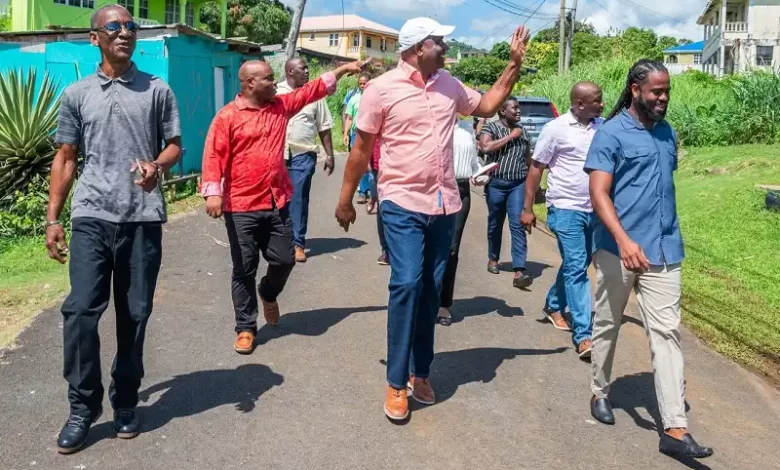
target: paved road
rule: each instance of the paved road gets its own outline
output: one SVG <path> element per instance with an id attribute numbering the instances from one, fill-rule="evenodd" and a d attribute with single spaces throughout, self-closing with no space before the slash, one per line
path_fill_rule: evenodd
<path id="1" fill-rule="evenodd" d="M 681 463 L 657 453 L 655 401 L 647 342 L 637 321 L 627 318 L 618 348 L 613 395 L 618 423 L 613 427 L 598 425 L 589 416 L 589 367 L 576 358 L 567 335 L 540 321 L 543 297 L 559 263 L 553 239 L 538 233 L 530 239 L 532 270 L 539 276 L 530 293 L 512 289 L 510 272 L 497 276 L 485 272 L 485 206 L 477 194 L 463 243 L 453 326 L 437 329 L 437 352 L 432 376 L 440 402 L 434 406 L 414 409 L 411 422 L 405 426 L 391 425 L 382 414 L 388 269 L 375 264 L 378 248 L 373 218 L 360 214 L 355 227 L 346 235 L 337 227 L 332 215 L 341 177 L 317 174 L 313 189 L 310 261 L 297 267 L 281 300 L 283 315 L 279 330 L 260 329 L 260 346 L 251 357 L 232 352 L 233 332 L 229 284 L 230 263 L 223 225 L 200 214 L 177 219 L 166 226 L 164 263 L 154 313 L 147 335 L 146 369 L 140 408 L 146 432 L 131 442 L 114 439 L 107 414 L 93 429 L 88 447 L 74 456 L 59 456 L 55 449 L 55 437 L 67 414 L 65 384 L 61 376 L 61 320 L 58 310 L 45 311 L 19 339 L 20 346 L 0 358 L 0 469 L 9 469 L 283 469 L 655 469 L 710 468 L 694 462 Z M 780 429 L 780 394 L 747 372 L 701 346 L 689 333 L 684 336 L 690 416 L 697 439 L 716 448 L 716 456 L 700 463 L 719 469 L 780 469 L 777 434 Z M 105 372 L 115 351 L 113 311 L 108 311 L 101 326 Z"/>

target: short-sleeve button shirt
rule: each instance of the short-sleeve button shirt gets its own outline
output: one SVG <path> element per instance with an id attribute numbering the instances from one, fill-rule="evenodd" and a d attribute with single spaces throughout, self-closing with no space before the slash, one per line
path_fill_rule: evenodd
<path id="1" fill-rule="evenodd" d="M 614 175 L 610 195 L 622 226 L 632 240 L 642 247 L 651 265 L 658 266 L 678 264 L 684 259 L 683 243 L 676 210 L 675 190 L 673 173 L 677 168 L 676 136 L 671 126 L 665 121 L 658 122 L 650 131 L 626 110 L 601 126 L 594 136 L 584 168 L 586 172 L 601 171 Z M 601 221 L 597 220 L 594 235 L 594 250 L 603 249 L 619 255 L 616 242 Z"/>
<path id="2" fill-rule="evenodd" d="M 63 91 L 55 140 L 59 144 L 78 145 L 84 157 L 84 167 L 78 180 L 72 204 L 72 218 L 93 217 L 116 223 L 133 222 L 166 222 L 166 211 L 164 198 L 159 187 L 148 193 L 134 183 L 134 178 L 130 170 L 135 160 L 152 161 L 158 157 L 166 141 L 181 135 L 179 116 L 176 100 L 172 91 L 161 79 L 138 70 L 134 64 L 120 77 L 113 80 L 100 71 L 69 86 Z"/>

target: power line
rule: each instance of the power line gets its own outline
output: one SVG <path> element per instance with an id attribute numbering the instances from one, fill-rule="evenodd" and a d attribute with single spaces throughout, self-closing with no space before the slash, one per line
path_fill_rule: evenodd
<path id="1" fill-rule="evenodd" d="M 627 2 L 644 9 L 648 11 L 658 15 L 672 20 L 679 23 L 679 19 L 675 18 L 669 16 L 659 12 L 651 9 L 645 6 L 640 3 L 638 3 L 633 0 L 624 0 L 627 1 Z"/>
<path id="2" fill-rule="evenodd" d="M 611 16 L 620 22 L 624 24 L 625 23 L 624 19 L 618 17 L 613 14 L 602 4 L 597 0 L 591 0 L 609 15 Z"/>
<path id="3" fill-rule="evenodd" d="M 529 10 L 519 13 L 516 11 L 511 10 L 508 8 L 497 2 L 503 1 L 501 0 L 481 0 L 486 3 L 498 9 L 510 14 L 520 17 L 525 17 L 529 18 L 534 15 Z M 538 18 L 546 19 L 551 18 L 551 15 L 545 15 Z"/>

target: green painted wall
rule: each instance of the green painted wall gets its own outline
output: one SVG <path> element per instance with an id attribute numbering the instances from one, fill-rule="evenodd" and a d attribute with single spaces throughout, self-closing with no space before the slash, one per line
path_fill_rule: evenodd
<path id="1" fill-rule="evenodd" d="M 12 27 L 14 31 L 29 31 L 44 30 L 53 25 L 74 28 L 85 28 L 89 27 L 90 18 L 94 9 L 57 4 L 52 0 L 12 0 Z M 165 0 L 148 0 L 148 19 L 165 24 Z M 204 0 L 195 1 L 195 27 L 200 26 L 199 11 Z M 95 0 L 95 8 L 110 4 L 117 3 L 116 0 Z M 179 22 L 180 15 L 177 13 L 175 22 Z"/>

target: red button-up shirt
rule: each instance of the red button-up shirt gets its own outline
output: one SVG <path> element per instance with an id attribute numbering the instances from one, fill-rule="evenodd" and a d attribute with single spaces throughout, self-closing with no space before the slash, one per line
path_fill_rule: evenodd
<path id="1" fill-rule="evenodd" d="M 203 155 L 201 192 L 204 197 L 223 195 L 223 210 L 227 212 L 248 212 L 285 207 L 292 194 L 292 186 L 284 159 L 285 136 L 288 121 L 306 105 L 323 98 L 335 90 L 336 78 L 332 73 L 327 73 L 290 93 L 277 96 L 272 103 L 256 108 L 240 95 L 216 114 L 209 129 Z"/>

